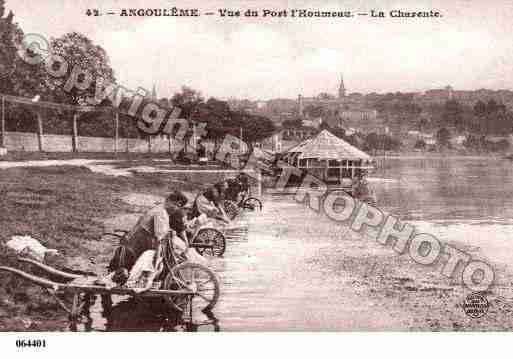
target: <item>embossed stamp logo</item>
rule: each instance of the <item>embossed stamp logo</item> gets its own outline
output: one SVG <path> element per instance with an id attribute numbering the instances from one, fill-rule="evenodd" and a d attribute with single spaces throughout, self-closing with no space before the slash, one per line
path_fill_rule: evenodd
<path id="1" fill-rule="evenodd" d="M 464 311 L 466 315 L 472 318 L 479 318 L 485 315 L 488 311 L 489 307 L 489 303 L 485 296 L 477 292 L 476 293 L 472 293 L 467 296 L 462 305 Z"/>

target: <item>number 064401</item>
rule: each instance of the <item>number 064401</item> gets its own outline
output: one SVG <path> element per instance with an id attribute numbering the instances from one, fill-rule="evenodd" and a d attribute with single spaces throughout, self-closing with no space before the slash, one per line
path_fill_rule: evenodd
<path id="1" fill-rule="evenodd" d="M 19 348 L 42 348 L 46 347 L 46 340 L 42 339 L 20 339 L 16 340 L 16 347 Z"/>

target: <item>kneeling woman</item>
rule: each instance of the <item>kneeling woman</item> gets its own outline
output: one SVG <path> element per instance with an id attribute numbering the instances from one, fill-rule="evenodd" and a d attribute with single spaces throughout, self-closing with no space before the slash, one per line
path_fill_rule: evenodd
<path id="1" fill-rule="evenodd" d="M 163 268 L 163 246 L 165 241 L 171 238 L 174 249 L 185 254 L 190 259 L 196 259 L 201 256 L 192 249 L 188 247 L 185 241 L 185 214 L 181 208 L 188 202 L 186 197 L 181 191 L 175 191 L 168 195 L 163 204 L 154 207 L 141 216 L 137 223 L 127 235 L 116 251 L 108 267 L 110 274 L 101 280 L 102 284 L 109 280 L 119 285 L 125 282 L 136 291 L 141 292 L 151 288 L 154 280 L 159 276 Z M 138 286 L 139 282 L 143 285 Z"/>

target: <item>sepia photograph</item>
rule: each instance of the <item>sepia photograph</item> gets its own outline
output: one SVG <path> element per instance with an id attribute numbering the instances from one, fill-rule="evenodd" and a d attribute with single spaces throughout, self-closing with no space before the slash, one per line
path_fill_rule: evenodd
<path id="1" fill-rule="evenodd" d="M 41 332 L 225 332 L 297 332 L 317 332 L 510 332 L 513 327 L 513 44 L 511 40 L 513 4 L 510 0 L 475 1 L 467 0 L 345 0 L 243 1 L 219 0 L 173 2 L 165 0 L 0 0 L 0 332 L 21 333 L 9 345 L 25 350 L 43 350 L 50 342 Z"/>

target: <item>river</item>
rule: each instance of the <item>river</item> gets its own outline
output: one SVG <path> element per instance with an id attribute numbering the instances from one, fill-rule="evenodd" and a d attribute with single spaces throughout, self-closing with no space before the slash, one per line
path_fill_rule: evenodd
<path id="1" fill-rule="evenodd" d="M 104 318 L 99 301 L 92 307 L 92 321 L 89 325 L 89 330 L 160 330 L 166 322 L 166 329 L 177 330 L 233 331 L 326 330 L 384 330 L 392 328 L 400 329 L 402 324 L 393 312 L 380 310 L 367 298 L 363 301 L 355 282 L 341 264 L 345 256 L 366 256 L 368 248 L 360 245 L 358 241 L 347 241 L 347 230 L 293 200 L 292 196 L 266 196 L 262 213 L 247 213 L 235 222 L 228 234 L 227 250 L 223 258 L 214 258 L 210 264 L 221 280 L 221 297 L 212 314 L 195 313 L 195 324 L 187 326 L 159 314 L 156 306 L 130 301 L 122 301 L 115 306 L 116 317 Z M 377 206 L 414 225 L 418 231 L 433 234 L 441 240 L 462 243 L 480 247 L 492 262 L 508 264 L 513 244 L 511 237 L 513 233 L 513 165 L 507 160 L 490 160 L 481 158 L 409 159 L 386 159 L 385 166 L 372 173 L 369 180 L 377 196 Z"/>
<path id="2" fill-rule="evenodd" d="M 378 199 L 377 206 L 396 215 L 414 225 L 418 231 L 432 234 L 444 241 L 455 241 L 471 245 L 479 246 L 490 261 L 505 264 L 510 264 L 513 247 L 513 162 L 502 159 L 468 158 L 413 159 L 403 159 L 395 158 L 387 159 L 384 167 L 372 174 L 371 182 Z"/>

